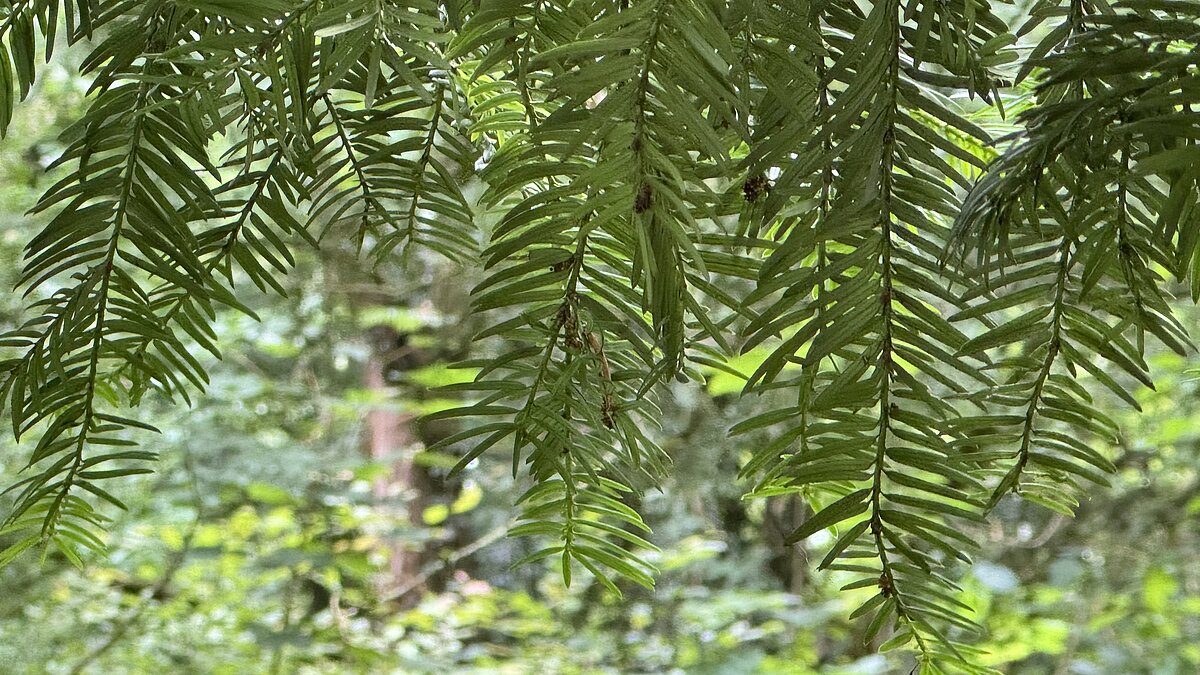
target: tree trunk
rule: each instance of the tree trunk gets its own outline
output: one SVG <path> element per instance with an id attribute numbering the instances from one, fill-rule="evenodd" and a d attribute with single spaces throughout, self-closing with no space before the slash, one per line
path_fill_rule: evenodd
<path id="1" fill-rule="evenodd" d="M 413 455 L 419 442 L 415 430 L 415 413 L 396 409 L 394 389 L 388 383 L 388 374 L 404 361 L 399 351 L 404 349 L 402 336 L 390 327 L 379 326 L 369 329 L 371 352 L 364 369 L 364 387 L 373 394 L 376 402 L 366 416 L 366 453 L 373 462 L 390 465 L 390 472 L 376 480 L 373 489 L 374 497 L 401 531 L 405 525 L 414 529 L 421 527 L 429 481 L 423 470 L 414 464 Z M 394 537 L 389 544 L 390 570 L 385 585 L 389 590 L 410 585 L 420 572 L 426 558 L 426 546 L 418 537 Z M 407 597 L 420 597 L 419 589 Z"/>

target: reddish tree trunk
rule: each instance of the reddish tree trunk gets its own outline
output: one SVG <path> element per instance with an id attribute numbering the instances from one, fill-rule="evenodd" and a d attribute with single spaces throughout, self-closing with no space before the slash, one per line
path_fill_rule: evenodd
<path id="1" fill-rule="evenodd" d="M 390 465 L 392 471 L 376 480 L 373 489 L 374 496 L 398 526 L 421 526 L 426 484 L 424 473 L 412 460 L 418 439 L 414 429 L 416 414 L 395 408 L 395 393 L 387 380 L 388 372 L 393 366 L 398 335 L 389 328 L 373 328 L 371 353 L 365 366 L 364 387 L 375 395 L 374 399 L 384 403 L 374 405 L 366 417 L 366 453 L 373 461 Z M 418 576 L 424 563 L 425 548 L 422 542 L 397 538 L 389 543 L 390 577 L 385 584 L 390 588 L 406 587 Z"/>

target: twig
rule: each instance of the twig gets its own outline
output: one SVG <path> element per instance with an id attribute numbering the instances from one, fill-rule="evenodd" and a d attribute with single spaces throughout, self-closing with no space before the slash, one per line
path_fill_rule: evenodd
<path id="1" fill-rule="evenodd" d="M 391 594 L 381 599 L 383 603 L 395 602 L 422 585 L 438 572 L 454 565 L 503 537 L 514 523 L 510 522 L 493 529 L 477 540 L 455 551 L 443 559 L 428 563 L 410 580 Z"/>

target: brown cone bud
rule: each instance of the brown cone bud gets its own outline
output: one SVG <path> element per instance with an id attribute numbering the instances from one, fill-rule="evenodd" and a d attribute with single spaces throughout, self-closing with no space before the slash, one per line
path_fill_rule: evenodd
<path id="1" fill-rule="evenodd" d="M 636 213 L 642 213 L 650 209 L 652 205 L 652 188 L 650 184 L 646 182 L 642 182 L 638 189 L 634 204 L 634 209 Z"/>
<path id="2" fill-rule="evenodd" d="M 750 203 L 754 203 L 763 195 L 769 191 L 769 185 L 765 176 L 761 174 L 747 178 L 743 185 L 743 192 L 745 200 Z"/>

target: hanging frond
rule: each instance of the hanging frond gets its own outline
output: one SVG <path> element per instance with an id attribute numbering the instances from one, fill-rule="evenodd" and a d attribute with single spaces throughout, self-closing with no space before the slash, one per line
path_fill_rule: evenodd
<path id="1" fill-rule="evenodd" d="M 959 319 L 982 318 L 991 328 L 966 345 L 966 352 L 1003 354 L 994 366 L 1006 376 L 987 393 L 999 411 L 984 443 L 1005 457 L 1009 465 L 993 492 L 992 504 L 1010 490 L 1069 515 L 1088 482 L 1106 486 L 1112 463 L 1098 448 L 1116 445 L 1118 428 L 1094 403 L 1095 384 L 1137 408 L 1136 386 L 1154 387 L 1144 358 L 1146 333 L 1181 354 L 1192 344 L 1172 311 L 1167 274 L 1195 283 L 1197 173 L 1185 158 L 1198 152 L 1194 135 L 1178 133 L 1195 118 L 1190 110 L 1200 94 L 1195 85 L 1196 7 L 1137 2 L 1123 3 L 1115 14 L 1086 2 L 1070 4 L 1067 24 L 1045 36 L 1024 71 L 1041 70 L 1037 92 L 1040 104 L 1020 115 L 1024 130 L 976 187 L 959 217 L 958 240 L 965 253 L 972 249 L 981 273 L 989 278 L 988 291 L 966 297 Z"/>
<path id="2" fill-rule="evenodd" d="M 58 162 L 75 165 L 69 176 L 48 189 L 35 211 L 57 211 L 46 227 L 28 244 L 21 285 L 31 291 L 51 291 L 32 306 L 40 314 L 4 336 L 4 344 L 19 354 L 0 363 L 0 389 L 8 401 L 14 433 L 18 438 L 39 426 L 41 433 L 26 468 L 30 475 L 9 488 L 17 497 L 6 526 L 29 531 L 17 547 L 50 540 L 75 562 L 79 560 L 76 547 L 99 549 L 102 542 L 92 530 L 99 518 L 79 490 L 120 505 L 119 501 L 98 484 L 101 480 L 150 470 L 127 462 L 154 459 L 151 452 L 130 449 L 123 428 L 145 426 L 111 412 L 121 393 L 105 376 L 109 369 L 127 364 L 141 375 L 177 387 L 182 379 L 201 387 L 207 376 L 181 335 L 168 334 L 152 278 L 175 285 L 203 306 L 214 300 L 188 219 L 214 212 L 218 202 L 200 174 L 215 171 L 202 151 L 207 130 L 194 112 L 180 107 L 152 107 L 169 96 L 174 70 L 138 57 L 143 50 L 161 49 L 164 36 L 186 28 L 196 15 L 146 12 L 124 22 L 102 46 L 109 45 L 104 62 L 94 58 L 87 67 L 95 70 L 99 95 L 89 111 L 69 133 L 75 139 Z M 146 360 L 146 344 L 156 343 L 155 361 Z"/>
<path id="3" fill-rule="evenodd" d="M 880 2 L 864 15 L 836 6 L 813 5 L 803 41 L 787 51 L 820 63 L 820 79 L 797 91 L 792 83 L 762 99 L 771 108 L 790 98 L 789 109 L 811 115 L 810 135 L 799 135 L 790 116 L 776 115 L 778 127 L 755 129 L 762 151 L 751 146 L 750 159 L 793 156 L 772 186 L 766 214 L 780 216 L 779 245 L 765 262 L 758 287 L 747 299 L 764 305 L 750 324 L 745 349 L 776 345 L 747 382 L 747 391 L 795 390 L 797 405 L 742 422 L 734 432 L 783 426 L 783 434 L 753 457 L 743 473 L 762 474 L 758 494 L 798 491 L 811 495 L 822 507 L 790 537 L 793 542 L 836 525 L 840 537 L 820 567 L 854 574 L 847 588 L 877 587 L 879 592 L 855 613 L 872 616 L 866 639 L 891 624 L 893 645 L 913 643 L 931 671 L 946 661 L 964 661 L 959 637 L 978 631 L 962 605 L 951 600 L 957 588 L 945 571 L 951 560 L 966 560 L 975 543 L 966 525 L 981 519 L 976 473 L 982 462 L 956 445 L 965 411 L 952 401 L 969 399 L 968 382 L 991 383 L 989 375 L 959 353 L 969 338 L 944 316 L 975 283 L 936 263 L 969 178 L 929 147 L 948 129 L 983 144 L 989 136 L 943 93 L 949 87 L 990 99 L 996 78 L 983 65 L 991 45 L 1006 44 L 1005 25 L 984 12 L 970 21 L 946 7 Z M 936 24 L 944 40 L 909 42 L 908 20 Z M 957 147 L 954 155 L 980 166 L 983 160 Z M 953 75 L 930 76 L 921 66 L 938 65 Z M 781 34 L 775 40 L 795 39 L 796 34 Z"/>

